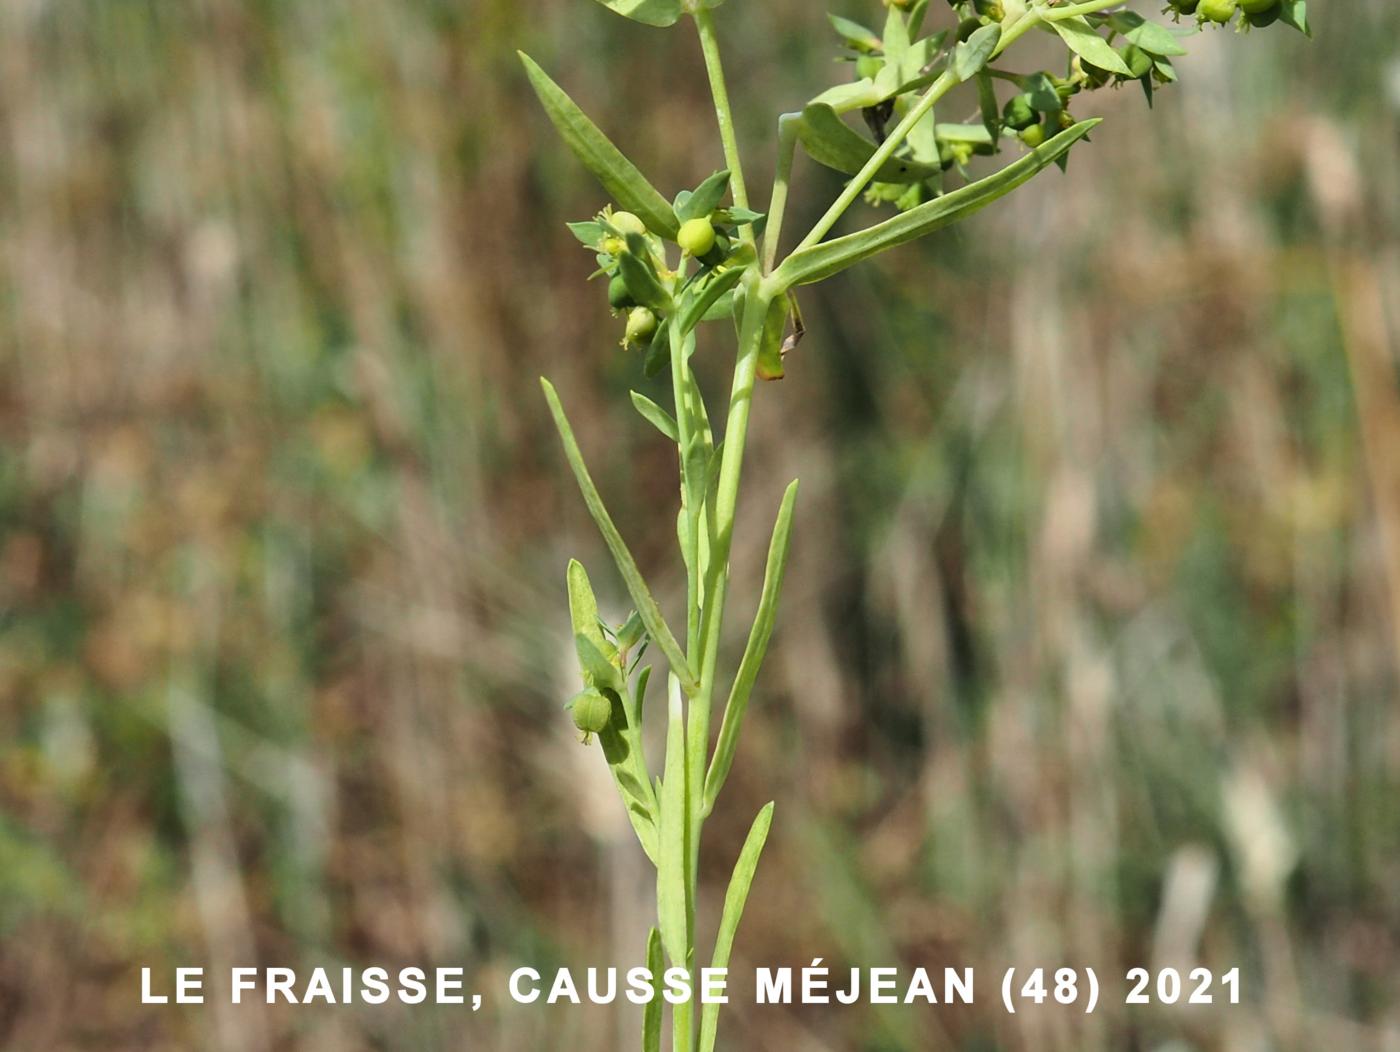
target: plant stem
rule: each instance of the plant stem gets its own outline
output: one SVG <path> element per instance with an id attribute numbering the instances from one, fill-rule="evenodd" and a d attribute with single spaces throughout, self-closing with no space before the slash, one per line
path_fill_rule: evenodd
<path id="1" fill-rule="evenodd" d="M 880 169 L 894 154 L 917 124 L 958 81 L 950 69 L 943 72 L 876 151 L 857 175 L 853 177 L 841 195 L 798 246 L 800 250 L 820 242 L 851 205 L 862 193 Z"/>
<path id="2" fill-rule="evenodd" d="M 687 656 L 693 663 L 697 658 L 700 635 L 699 609 L 701 605 L 699 551 L 699 508 L 693 499 L 694 481 L 690 477 L 688 458 L 694 436 L 694 425 L 688 389 L 689 383 L 686 339 L 672 326 L 670 337 L 671 368 L 674 406 L 677 425 L 681 499 L 686 523 L 685 549 L 682 554 L 687 571 Z"/>
<path id="3" fill-rule="evenodd" d="M 779 139 L 777 167 L 763 243 L 763 269 L 765 274 L 770 273 L 775 266 L 788 197 L 801 117 L 800 113 L 786 113 L 779 117 Z"/>
<path id="4" fill-rule="evenodd" d="M 735 206 L 748 209 L 749 200 L 727 87 L 711 10 L 703 7 L 693 11 L 702 48 L 727 167 L 731 174 L 731 186 Z M 742 229 L 744 240 L 752 246 L 754 239 L 752 227 L 746 224 Z"/>

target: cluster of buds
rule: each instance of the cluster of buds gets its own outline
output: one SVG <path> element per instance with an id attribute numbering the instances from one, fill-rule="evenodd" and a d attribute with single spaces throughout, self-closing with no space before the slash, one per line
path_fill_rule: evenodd
<path id="1" fill-rule="evenodd" d="M 609 207 L 589 221 L 569 225 L 578 240 L 597 255 L 598 268 L 593 277 L 606 278 L 609 305 L 615 313 L 625 318 L 622 346 L 626 349 L 652 348 L 651 361 L 664 360 L 668 324 L 688 295 L 731 268 L 753 262 L 752 248 L 745 250 L 739 239 L 740 226 L 762 222 L 761 214 L 722 205 L 731 180 L 728 170 L 714 174 L 694 189 L 681 192 L 672 206 L 677 224 L 669 237 L 652 231 L 638 215 Z M 666 257 L 669 243 L 680 249 L 680 262 L 674 268 Z"/>
<path id="2" fill-rule="evenodd" d="M 1239 16 L 1239 26 L 1261 28 L 1280 22 L 1306 33 L 1307 27 L 1304 3 L 1300 0 L 1169 0 L 1169 8 L 1177 17 L 1195 15 L 1200 24 L 1228 25 Z"/>

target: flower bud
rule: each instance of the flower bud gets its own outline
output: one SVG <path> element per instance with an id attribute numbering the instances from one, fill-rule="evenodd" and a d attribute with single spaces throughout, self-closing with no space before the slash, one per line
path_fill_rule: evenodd
<path id="1" fill-rule="evenodd" d="M 603 693 L 591 688 L 581 692 L 574 697 L 569 704 L 574 725 L 582 733 L 585 744 L 589 741 L 591 735 L 600 733 L 608 727 L 612 718 L 612 703 Z"/>
<path id="2" fill-rule="evenodd" d="M 696 218 L 685 222 L 680 228 L 677 238 L 680 248 L 689 255 L 697 258 L 705 256 L 714 247 L 716 239 L 716 231 L 708 219 Z"/>

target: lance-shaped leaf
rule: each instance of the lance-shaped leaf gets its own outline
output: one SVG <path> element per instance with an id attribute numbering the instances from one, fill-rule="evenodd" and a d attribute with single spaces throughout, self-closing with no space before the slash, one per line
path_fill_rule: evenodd
<path id="1" fill-rule="evenodd" d="M 822 280 L 882 251 L 911 241 L 965 218 L 1022 185 L 1048 165 L 1055 162 L 1099 123 L 1099 118 L 1077 123 L 995 174 L 912 209 L 868 229 L 794 252 L 771 276 L 778 287 L 785 289 Z"/>
<path id="2" fill-rule="evenodd" d="M 1091 64 L 1112 73 L 1131 76 L 1131 71 L 1120 55 L 1093 27 L 1082 15 L 1050 21 L 1050 25 L 1072 51 Z"/>
<path id="3" fill-rule="evenodd" d="M 597 0 L 604 6 L 616 13 L 637 22 L 658 27 L 667 27 L 676 23 L 686 10 L 682 0 Z"/>
<path id="4" fill-rule="evenodd" d="M 798 131 L 799 140 L 809 155 L 820 164 L 847 175 L 858 175 L 878 149 L 877 145 L 847 125 L 830 105 L 823 103 L 811 103 L 804 109 Z M 884 182 L 903 183 L 920 181 L 931 177 L 940 171 L 938 167 L 898 158 L 891 158 L 875 173 L 874 180 Z"/>
<path id="5" fill-rule="evenodd" d="M 745 713 L 760 668 L 765 657 L 776 619 L 778 600 L 786 570 L 793 511 L 799 483 L 794 480 L 785 492 L 772 536 L 759 606 L 725 711 L 714 755 L 706 779 L 704 793 L 704 814 L 711 811 L 732 766 Z"/>
<path id="6" fill-rule="evenodd" d="M 605 507 L 584 462 L 576 440 L 555 390 L 547 380 L 541 377 L 541 384 L 565 450 L 566 457 L 578 483 L 589 511 L 599 528 L 624 580 L 635 607 L 651 638 L 662 652 L 687 694 L 693 697 L 699 687 L 683 652 L 669 628 L 636 563 Z"/>
<path id="7" fill-rule="evenodd" d="M 671 205 L 554 81 L 526 54 L 518 52 L 533 87 L 552 122 L 567 145 L 621 207 L 638 215 L 651 231 L 673 240 L 679 227 Z"/>
<path id="8" fill-rule="evenodd" d="M 692 289 L 689 295 L 682 300 L 682 306 L 676 320 L 680 333 L 688 334 L 703 320 L 709 320 L 711 308 L 736 287 L 744 274 L 743 268 L 734 267 L 714 276 L 704 279 L 703 283 Z"/>
<path id="9" fill-rule="evenodd" d="M 647 967 L 651 977 L 652 996 L 644 1008 L 643 1021 L 643 1052 L 661 1052 L 662 1029 L 664 1000 L 663 993 L 663 984 L 664 960 L 660 934 L 656 928 L 651 928 L 647 946 Z"/>
<path id="10" fill-rule="evenodd" d="M 1000 25 L 993 24 L 984 26 L 972 33 L 969 38 L 954 49 L 951 67 L 954 75 L 959 82 L 964 82 L 980 72 L 992 58 L 1000 41 L 1002 31 Z"/>
<path id="11" fill-rule="evenodd" d="M 712 964 L 712 969 L 728 969 L 736 934 L 771 825 L 774 805 L 770 802 L 758 814 L 747 837 L 733 872 L 723 908 Z M 716 1002 L 703 1005 L 699 1046 L 700 1052 L 714 1052 L 720 1005 Z"/>
<path id="12" fill-rule="evenodd" d="M 673 675 L 668 682 L 669 719 L 664 773 L 660 794 L 660 836 L 657 883 L 658 915 L 662 943 L 673 966 L 689 967 L 688 945 L 690 945 L 688 887 L 689 838 L 685 764 L 686 742 L 685 714 L 678 686 Z"/>
<path id="13" fill-rule="evenodd" d="M 655 426 L 662 434 L 673 442 L 679 442 L 679 430 L 676 420 L 664 409 L 652 400 L 636 391 L 631 391 L 631 399 L 635 408 L 644 418 Z"/>

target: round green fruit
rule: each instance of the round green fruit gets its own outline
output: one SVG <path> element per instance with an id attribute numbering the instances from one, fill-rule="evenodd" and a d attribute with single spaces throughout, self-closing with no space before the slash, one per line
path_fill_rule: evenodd
<path id="1" fill-rule="evenodd" d="M 1238 0 L 1240 9 L 1247 15 L 1261 15 L 1276 10 L 1280 5 L 1280 0 Z"/>
<path id="2" fill-rule="evenodd" d="M 569 705 L 575 727 L 585 735 L 585 741 L 589 735 L 600 733 L 608 727 L 612 718 L 612 705 L 610 700 L 598 690 L 588 689 L 576 695 Z"/>
<path id="3" fill-rule="evenodd" d="M 627 343 L 637 343 L 653 335 L 657 326 L 657 320 L 655 314 L 649 309 L 645 307 L 635 307 L 629 313 L 626 324 L 625 337 Z"/>
<path id="4" fill-rule="evenodd" d="M 1198 19 L 1204 22 L 1211 22 L 1223 25 L 1229 23 L 1238 9 L 1238 0 L 1201 0 L 1197 10 Z"/>
<path id="5" fill-rule="evenodd" d="M 1171 8 L 1180 14 L 1190 15 L 1195 13 L 1199 4 L 1199 0 L 1170 0 L 1170 4 Z"/>
<path id="6" fill-rule="evenodd" d="M 1020 132 L 1020 137 L 1023 143 L 1032 149 L 1035 149 L 1043 143 L 1045 139 L 1045 134 L 1043 126 L 1037 123 L 1030 126 L 1024 129 Z"/>
<path id="7" fill-rule="evenodd" d="M 647 228 L 644 222 L 633 213 L 622 211 L 613 213 L 609 221 L 614 230 L 625 237 L 630 234 L 636 234 L 640 236 L 646 236 Z"/>
<path id="8" fill-rule="evenodd" d="M 1032 106 L 1029 95 L 1022 94 L 1013 97 L 1007 103 L 1003 112 L 1003 120 L 1007 127 L 1020 132 L 1038 122 L 1038 115 Z"/>
<path id="9" fill-rule="evenodd" d="M 616 275 L 610 280 L 608 288 L 608 298 L 610 306 L 617 311 L 637 306 L 636 301 L 621 275 Z"/>
<path id="10" fill-rule="evenodd" d="M 714 247 L 716 240 L 716 231 L 707 218 L 690 219 L 681 225 L 677 238 L 680 248 L 692 257 L 703 257 Z"/>

